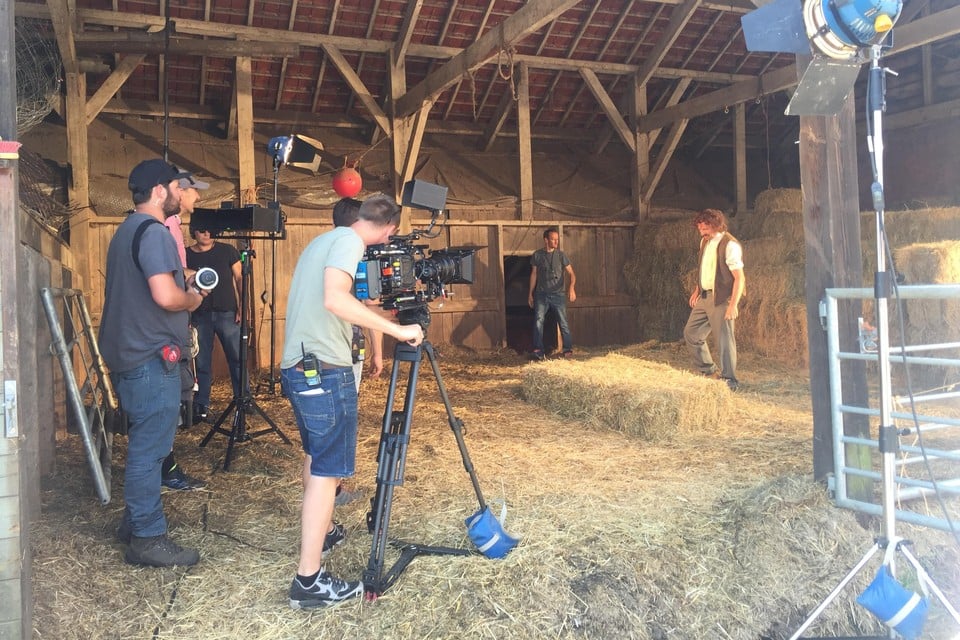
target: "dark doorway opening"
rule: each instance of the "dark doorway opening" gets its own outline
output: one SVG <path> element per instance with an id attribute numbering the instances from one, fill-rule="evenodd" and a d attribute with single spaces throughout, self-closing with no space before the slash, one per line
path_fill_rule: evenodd
<path id="1" fill-rule="evenodd" d="M 529 283 L 531 270 L 530 255 L 504 256 L 504 280 L 507 346 L 522 354 L 533 351 L 533 337 L 534 311 L 528 304 Z M 555 315 L 551 310 L 544 320 L 544 346 L 547 353 L 557 350 L 559 344 L 559 331 Z"/>

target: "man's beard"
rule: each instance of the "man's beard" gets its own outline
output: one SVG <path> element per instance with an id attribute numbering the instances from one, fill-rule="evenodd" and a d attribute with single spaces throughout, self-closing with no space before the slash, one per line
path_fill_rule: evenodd
<path id="1" fill-rule="evenodd" d="M 162 205 L 162 209 L 165 219 L 177 214 L 180 210 L 180 202 L 173 197 L 172 193 L 167 189 L 167 195 Z"/>

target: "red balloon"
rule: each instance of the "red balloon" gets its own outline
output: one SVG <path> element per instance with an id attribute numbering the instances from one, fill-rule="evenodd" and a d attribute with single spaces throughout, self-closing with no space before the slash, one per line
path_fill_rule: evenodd
<path id="1" fill-rule="evenodd" d="M 333 187 L 337 194 L 343 197 L 354 197 L 361 191 L 362 185 L 362 179 L 360 174 L 354 168 L 345 167 L 336 173 L 333 178 Z"/>

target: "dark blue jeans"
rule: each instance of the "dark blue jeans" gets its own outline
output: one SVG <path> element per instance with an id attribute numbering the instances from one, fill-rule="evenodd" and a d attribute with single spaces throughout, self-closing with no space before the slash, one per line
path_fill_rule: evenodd
<path id="1" fill-rule="evenodd" d="M 320 384 L 312 387 L 307 384 L 303 371 L 292 367 L 287 369 L 281 369 L 281 387 L 291 404 L 298 426 L 304 452 L 311 457 L 311 475 L 323 477 L 350 477 L 354 475 L 356 454 L 358 421 L 356 385 L 352 366 L 320 370 Z"/>
<path id="2" fill-rule="evenodd" d="M 174 366 L 169 372 L 158 355 L 143 365 L 125 372 L 114 372 L 111 377 L 123 408 L 129 420 L 124 486 L 125 518 L 135 536 L 146 537 L 161 535 L 168 531 L 161 501 L 161 464 L 172 448 L 179 415 L 181 391 L 180 365 Z"/>
<path id="3" fill-rule="evenodd" d="M 535 322 L 534 327 L 533 341 L 534 351 L 544 351 L 543 335 L 544 322 L 548 309 L 553 308 L 556 315 L 561 335 L 563 352 L 572 350 L 572 340 L 566 313 L 566 296 L 564 292 L 548 294 L 535 294 L 534 301 Z"/>
<path id="4" fill-rule="evenodd" d="M 236 312 L 232 311 L 222 312 L 221 311 L 193 313 L 192 321 L 198 332 L 199 351 L 196 361 L 196 369 L 198 389 L 194 397 L 195 406 L 209 407 L 212 380 L 212 359 L 214 334 L 218 338 L 227 360 L 228 366 L 230 372 L 234 395 L 239 397 L 240 381 L 240 364 L 241 334 L 240 325 L 235 322 Z"/>

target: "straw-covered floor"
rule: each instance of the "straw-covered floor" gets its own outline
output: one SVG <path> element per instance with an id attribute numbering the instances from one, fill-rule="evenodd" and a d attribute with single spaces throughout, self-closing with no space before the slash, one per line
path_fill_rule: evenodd
<path id="1" fill-rule="evenodd" d="M 260 395 L 258 403 L 295 442 L 286 447 L 272 433 L 237 447 L 230 472 L 220 471 L 227 439 L 217 434 L 204 450 L 196 446 L 208 429 L 201 425 L 179 433 L 175 449 L 185 470 L 209 481 L 209 491 L 164 494 L 173 537 L 201 549 L 201 564 L 189 569 L 145 569 L 125 565 L 113 531 L 122 509 L 123 437 L 116 444 L 112 504 L 102 507 L 96 502 L 77 435 L 59 442 L 57 474 L 43 488 L 43 514 L 32 526 L 35 638 L 195 639 L 490 638 L 782 639 L 788 637 L 871 545 L 878 523 L 831 506 L 823 488 L 811 482 L 811 422 L 806 380 L 794 370 L 746 356 L 741 359 L 745 388 L 739 394 L 716 393 L 729 407 L 713 426 L 678 430 L 667 439 L 648 439 L 592 417 L 582 421 L 524 400 L 523 377 L 535 368 L 577 371 L 616 365 L 625 381 L 634 365 L 646 372 L 645 387 L 656 385 L 654 360 L 685 370 L 683 352 L 673 343 L 640 345 L 617 351 L 578 351 L 577 360 L 532 364 L 510 353 L 474 353 L 442 347 L 440 365 L 455 412 L 467 426 L 466 441 L 488 502 L 507 501 L 506 531 L 523 539 L 504 561 L 479 557 L 418 557 L 378 602 L 355 600 L 328 610 L 291 611 L 286 590 L 295 571 L 298 542 L 301 452 L 285 399 Z M 389 533 L 405 540 L 433 545 L 468 546 L 463 521 L 477 506 L 428 366 L 421 373 L 404 486 L 397 488 Z M 348 487 L 363 497 L 338 508 L 335 516 L 348 526 L 348 539 L 327 561 L 332 572 L 356 580 L 367 565 L 371 545 L 364 521 L 374 486 L 375 460 L 387 380 L 366 381 L 362 395 L 358 473 Z M 954 604 L 960 602 L 960 551 L 947 534 L 903 526 L 901 532 L 915 540 L 914 551 Z M 871 566 L 821 617 L 813 635 L 855 635 L 878 630 L 873 618 L 852 602 L 874 571 Z M 924 638 L 942 640 L 960 633 L 935 605 Z M 678 371 L 667 383 L 674 387 L 688 374 Z M 568 394 L 597 398 L 572 388 Z"/>

